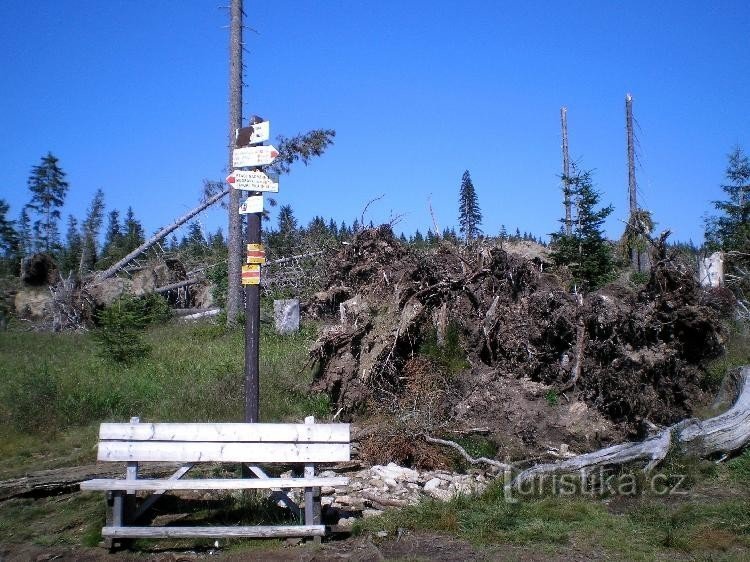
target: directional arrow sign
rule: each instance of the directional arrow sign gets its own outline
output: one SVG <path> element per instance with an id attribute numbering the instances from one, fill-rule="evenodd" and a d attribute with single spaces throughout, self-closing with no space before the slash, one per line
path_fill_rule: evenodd
<path id="1" fill-rule="evenodd" d="M 236 147 L 246 147 L 246 146 L 263 142 L 270 138 L 270 121 L 262 121 L 249 126 L 242 128 L 236 130 Z"/>
<path id="2" fill-rule="evenodd" d="M 276 148 L 271 145 L 266 146 L 255 146 L 233 149 L 233 168 L 252 166 L 264 166 L 272 163 L 279 154 Z"/>
<path id="3" fill-rule="evenodd" d="M 278 192 L 279 188 L 278 176 L 270 176 L 261 171 L 257 170 L 248 171 L 242 170 L 235 170 L 225 179 L 233 188 L 246 191 L 269 192 Z"/>

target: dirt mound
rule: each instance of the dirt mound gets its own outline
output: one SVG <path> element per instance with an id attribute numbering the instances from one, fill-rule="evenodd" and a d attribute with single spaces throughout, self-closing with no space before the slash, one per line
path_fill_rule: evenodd
<path id="1" fill-rule="evenodd" d="M 326 329 L 310 352 L 320 367 L 314 386 L 328 393 L 343 415 L 353 418 L 362 412 L 387 414 L 415 431 L 485 431 L 508 452 L 548 448 L 564 442 L 588 449 L 639 431 L 648 423 L 670 424 L 689 415 L 702 396 L 703 362 L 719 353 L 722 343 L 717 312 L 702 295 L 690 272 L 678 269 L 665 260 L 655 264 L 650 281 L 638 292 L 614 285 L 584 296 L 571 294 L 541 260 L 510 253 L 487 242 L 460 248 L 445 242 L 435 250 L 419 252 L 400 243 L 387 226 L 364 231 L 330 260 L 331 276 L 327 291 L 317 294 L 308 309 L 323 315 L 338 315 L 338 323 Z"/>

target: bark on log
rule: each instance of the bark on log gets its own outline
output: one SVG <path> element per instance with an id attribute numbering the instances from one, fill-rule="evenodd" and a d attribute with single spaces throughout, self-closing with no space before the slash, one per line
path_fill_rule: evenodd
<path id="1" fill-rule="evenodd" d="M 688 419 L 666 428 L 654 436 L 640 443 L 624 443 L 581 455 L 559 462 L 537 465 L 523 471 L 513 481 L 511 486 L 517 488 L 525 482 L 539 475 L 548 474 L 568 473 L 602 466 L 622 465 L 636 461 L 649 460 L 644 469 L 647 473 L 664 459 L 673 443 L 681 453 L 692 456 L 707 457 L 720 453 L 731 453 L 740 449 L 750 443 L 750 366 L 743 366 L 737 375 L 727 375 L 736 377 L 737 397 L 732 407 L 724 413 L 707 420 Z"/>
<path id="2" fill-rule="evenodd" d="M 132 260 L 195 216 L 218 201 L 230 192 L 230 187 L 208 199 L 187 213 L 181 216 L 168 226 L 164 227 L 138 247 L 108 269 L 98 274 L 96 280 L 101 281 L 113 276 L 128 263 Z"/>

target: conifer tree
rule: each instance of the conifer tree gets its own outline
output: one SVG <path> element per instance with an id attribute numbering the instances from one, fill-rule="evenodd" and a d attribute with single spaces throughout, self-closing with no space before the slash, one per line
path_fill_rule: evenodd
<path id="1" fill-rule="evenodd" d="M 68 216 L 65 247 L 60 264 L 61 271 L 67 273 L 77 270 L 80 262 L 82 246 L 82 238 L 80 233 L 77 219 L 72 215 Z"/>
<path id="2" fill-rule="evenodd" d="M 82 244 L 81 257 L 79 265 L 79 275 L 83 275 L 85 272 L 93 270 L 97 261 L 98 239 L 104 215 L 104 194 L 102 190 L 98 189 L 93 198 L 82 226 Z"/>
<path id="3" fill-rule="evenodd" d="M 15 274 L 19 266 L 20 240 L 19 235 L 15 228 L 15 221 L 8 219 L 9 206 L 5 200 L 0 199 L 0 256 L 2 263 L 0 269 L 0 273 L 5 274 Z"/>
<path id="4" fill-rule="evenodd" d="M 122 228 L 122 238 L 121 243 L 122 247 L 123 257 L 141 245 L 145 240 L 144 230 L 140 222 L 135 217 L 133 209 L 129 206 L 126 213 Z M 222 231 L 219 228 L 219 233 Z"/>
<path id="5" fill-rule="evenodd" d="M 464 236 L 467 242 L 479 236 L 482 232 L 480 228 L 482 217 L 477 198 L 476 192 L 468 170 L 463 173 L 460 189 L 459 202 L 459 217 L 460 231 Z"/>
<path id="6" fill-rule="evenodd" d="M 611 248 L 604 235 L 602 225 L 613 209 L 611 205 L 597 210 L 600 196 L 593 186 L 590 172 L 579 172 L 574 165 L 569 184 L 575 209 L 571 234 L 566 234 L 564 229 L 552 234 L 552 258 L 557 265 L 565 265 L 569 268 L 577 285 L 585 289 L 596 289 L 610 280 L 614 270 Z M 564 217 L 560 222 L 565 223 Z"/>
<path id="7" fill-rule="evenodd" d="M 63 204 L 69 186 L 65 179 L 65 172 L 60 168 L 58 159 L 50 152 L 44 157 L 39 165 L 33 167 L 27 183 L 33 197 L 28 205 L 36 214 L 38 219 L 34 221 L 33 229 L 36 249 L 47 252 L 54 252 L 60 249 L 57 223 L 60 218 L 60 208 Z"/>
<path id="8" fill-rule="evenodd" d="M 729 160 L 726 172 L 728 183 L 721 186 L 726 196 L 726 200 L 713 202 L 714 207 L 722 214 L 711 218 L 707 221 L 707 239 L 711 247 L 729 252 L 736 252 L 750 254 L 750 163 L 742 148 L 738 146 L 728 156 Z"/>

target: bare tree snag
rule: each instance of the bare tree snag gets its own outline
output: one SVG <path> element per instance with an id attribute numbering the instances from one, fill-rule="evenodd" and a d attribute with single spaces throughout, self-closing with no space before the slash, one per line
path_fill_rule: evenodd
<path id="1" fill-rule="evenodd" d="M 113 276 L 135 258 L 198 214 L 224 197 L 230 190 L 228 188 L 212 196 L 196 207 L 180 217 L 168 226 L 163 228 L 119 261 L 106 270 L 100 273 L 95 277 L 98 282 L 109 278 Z"/>
<path id="2" fill-rule="evenodd" d="M 741 369 L 736 381 L 737 397 L 733 405 L 727 412 L 707 420 L 688 419 L 664 429 L 654 436 L 640 443 L 624 443 L 581 455 L 559 462 L 537 465 L 523 471 L 513 480 L 511 487 L 517 487 L 537 476 L 590 470 L 599 467 L 628 464 L 633 462 L 647 460 L 644 471 L 648 472 L 663 460 L 673 445 L 683 454 L 700 457 L 707 457 L 720 453 L 728 454 L 738 450 L 750 443 L 750 366 L 746 366 Z"/>
<path id="3" fill-rule="evenodd" d="M 235 131 L 242 127 L 243 75 L 242 59 L 243 41 L 243 0 L 231 0 L 230 13 L 230 57 L 229 96 L 230 94 L 228 145 L 228 170 L 232 172 L 232 155 L 235 143 Z M 226 311 L 228 324 L 235 324 L 242 302 L 240 286 L 243 248 L 241 217 L 238 212 L 242 191 L 230 188 L 230 198 L 228 208 L 228 281 Z"/>
<path id="4" fill-rule="evenodd" d="M 563 185 L 565 216 L 565 231 L 566 235 L 571 235 L 572 231 L 572 219 L 570 193 L 570 164 L 568 142 L 567 115 L 567 108 L 562 106 L 561 111 L 562 145 L 563 165 Z"/>

